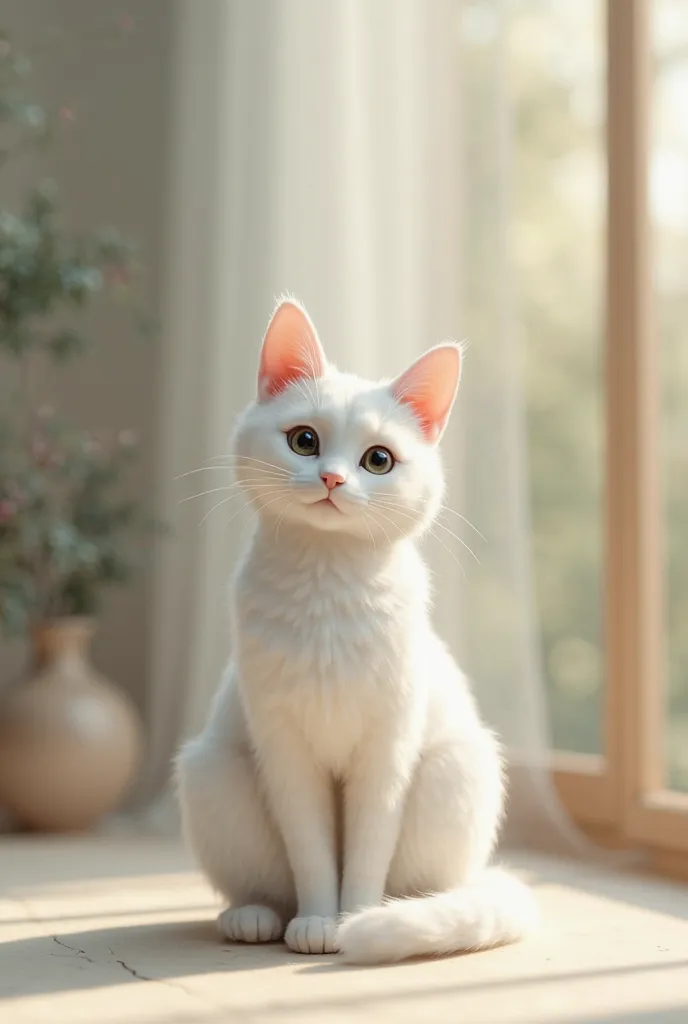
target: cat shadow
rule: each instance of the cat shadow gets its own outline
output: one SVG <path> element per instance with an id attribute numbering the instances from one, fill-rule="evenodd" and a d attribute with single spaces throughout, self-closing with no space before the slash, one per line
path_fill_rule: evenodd
<path id="1" fill-rule="evenodd" d="M 101 928 L 63 931 L 55 921 L 54 933 L 3 941 L 0 945 L 0 1000 L 131 983 L 132 980 L 174 982 L 178 978 L 190 979 L 196 976 L 267 970 L 282 966 L 298 967 L 303 964 L 303 955 L 291 952 L 282 942 L 256 945 L 227 943 L 219 940 L 213 920 L 205 919 L 124 925 Z M 26 971 L 26 964 L 32 965 L 34 969 Z"/>

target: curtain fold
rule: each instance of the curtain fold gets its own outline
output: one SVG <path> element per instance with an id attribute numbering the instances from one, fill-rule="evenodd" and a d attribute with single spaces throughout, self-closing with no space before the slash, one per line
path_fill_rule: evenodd
<path id="1" fill-rule="evenodd" d="M 306 303 L 332 361 L 362 375 L 394 375 L 427 347 L 449 337 L 470 339 L 456 418 L 442 441 L 449 475 L 448 507 L 425 551 L 436 574 L 436 623 L 473 679 L 482 711 L 519 764 L 509 818 L 510 839 L 561 840 L 570 830 L 549 783 L 547 729 L 531 578 L 523 397 L 519 381 L 518 314 L 508 263 L 510 122 L 504 87 L 503 21 L 509 5 L 492 4 L 477 80 L 472 76 L 462 37 L 466 4 L 453 0 L 211 0 L 194 5 L 181 1 L 176 8 L 176 76 L 172 133 L 168 296 L 162 355 L 161 512 L 174 529 L 160 549 L 156 577 L 156 617 L 148 714 L 150 757 L 138 800 L 143 806 L 165 789 L 172 754 L 181 737 L 199 729 L 228 652 L 226 582 L 245 533 L 246 518 L 231 501 L 199 524 L 215 495 L 179 504 L 180 499 L 220 486 L 216 471 L 191 472 L 225 452 L 232 419 L 253 394 L 259 343 L 276 295 L 288 290 Z M 472 104 L 480 100 L 482 119 L 476 120 Z"/>

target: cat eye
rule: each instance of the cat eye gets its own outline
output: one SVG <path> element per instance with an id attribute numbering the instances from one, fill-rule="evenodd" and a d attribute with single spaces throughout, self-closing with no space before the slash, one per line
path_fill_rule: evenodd
<path id="1" fill-rule="evenodd" d="M 291 429 L 287 434 L 287 441 L 292 451 L 301 456 L 317 456 L 319 453 L 319 439 L 315 430 L 306 426 L 301 425 Z"/>
<path id="2" fill-rule="evenodd" d="M 394 457 L 388 449 L 381 447 L 371 447 L 365 452 L 360 461 L 360 465 L 369 472 L 376 475 L 384 475 L 390 472 L 395 463 Z"/>

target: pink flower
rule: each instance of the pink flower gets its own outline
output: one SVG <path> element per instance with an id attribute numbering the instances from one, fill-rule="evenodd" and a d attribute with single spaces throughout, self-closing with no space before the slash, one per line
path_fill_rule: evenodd
<path id="1" fill-rule="evenodd" d="M 73 109 L 67 106 L 62 105 L 59 109 L 58 114 L 61 121 L 68 123 L 74 123 L 75 119 L 75 115 Z"/>
<path id="2" fill-rule="evenodd" d="M 12 521 L 16 514 L 17 508 L 15 503 L 6 499 L 2 499 L 0 502 L 0 524 L 6 524 Z"/>

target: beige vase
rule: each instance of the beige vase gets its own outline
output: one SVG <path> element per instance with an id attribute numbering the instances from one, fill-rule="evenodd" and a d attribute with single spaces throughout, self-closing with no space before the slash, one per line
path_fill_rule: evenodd
<path id="1" fill-rule="evenodd" d="M 50 831 L 73 831 L 88 828 L 107 812 L 115 809 L 133 781 L 140 759 L 142 740 L 140 722 L 129 699 L 93 669 L 87 655 L 94 628 L 91 620 L 68 617 L 37 628 L 34 634 L 35 672 L 32 677 L 0 693 L 0 803 L 27 828 Z"/>

